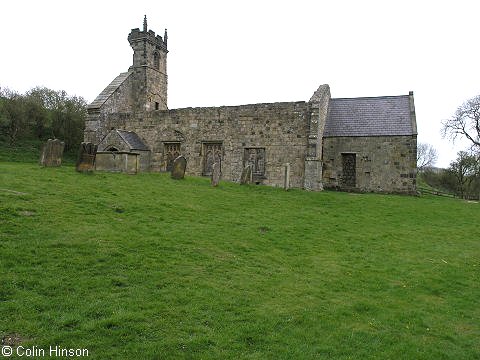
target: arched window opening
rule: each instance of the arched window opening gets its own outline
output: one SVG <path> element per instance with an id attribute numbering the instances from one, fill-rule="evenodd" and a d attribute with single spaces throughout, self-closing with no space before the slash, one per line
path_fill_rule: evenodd
<path id="1" fill-rule="evenodd" d="M 158 70 L 159 69 L 160 57 L 159 53 L 157 52 L 154 53 L 154 59 L 153 57 L 154 63 L 154 68 Z"/>
<path id="2" fill-rule="evenodd" d="M 116 147 L 112 146 L 109 147 L 105 150 L 108 151 L 113 152 L 117 152 L 119 151 Z"/>

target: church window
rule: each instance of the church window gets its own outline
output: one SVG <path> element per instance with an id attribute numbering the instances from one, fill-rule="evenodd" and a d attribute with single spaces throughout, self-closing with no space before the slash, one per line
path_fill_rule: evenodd
<path id="1" fill-rule="evenodd" d="M 203 175 L 208 176 L 212 175 L 213 164 L 219 162 L 221 167 L 222 157 L 222 143 L 220 142 L 203 143 Z"/>
<path id="2" fill-rule="evenodd" d="M 265 176 L 265 148 L 245 148 L 244 153 L 244 167 L 251 165 L 252 167 L 252 171 L 253 177 L 258 179 Z"/>
<path id="3" fill-rule="evenodd" d="M 109 146 L 106 150 L 107 151 L 113 152 L 117 152 L 119 151 L 118 148 L 117 148 L 113 146 Z"/>
<path id="4" fill-rule="evenodd" d="M 176 158 L 181 155 L 180 148 L 180 143 L 178 142 L 167 142 L 169 143 L 164 143 L 164 157 L 166 160 L 166 171 L 172 171 L 173 167 L 173 163 Z"/>
<path id="5" fill-rule="evenodd" d="M 159 103 L 157 102 L 155 102 L 155 110 L 159 110 Z"/>
<path id="6" fill-rule="evenodd" d="M 154 68 L 158 70 L 159 69 L 160 57 L 158 52 L 155 52 L 153 56 L 153 58 Z"/>

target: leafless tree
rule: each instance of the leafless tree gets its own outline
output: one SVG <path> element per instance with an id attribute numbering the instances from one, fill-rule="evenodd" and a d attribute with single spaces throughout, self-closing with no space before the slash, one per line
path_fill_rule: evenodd
<path id="1" fill-rule="evenodd" d="M 420 171 L 432 166 L 437 162 L 438 156 L 436 149 L 432 145 L 425 143 L 419 143 L 417 146 L 417 167 Z"/>
<path id="2" fill-rule="evenodd" d="M 442 129 L 443 135 L 448 137 L 454 140 L 459 135 L 469 140 L 472 144 L 472 148 L 478 152 L 480 149 L 480 95 L 468 100 L 459 107 L 452 118 L 446 120 L 442 123 L 443 127 Z"/>

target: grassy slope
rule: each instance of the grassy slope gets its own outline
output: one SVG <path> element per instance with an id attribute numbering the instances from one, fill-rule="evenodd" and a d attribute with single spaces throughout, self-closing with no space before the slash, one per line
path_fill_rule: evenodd
<path id="1" fill-rule="evenodd" d="M 0 338 L 6 334 L 19 334 L 27 344 L 46 348 L 50 345 L 89 348 L 91 358 L 104 359 L 194 358 L 291 359 L 312 358 L 471 359 L 480 357 L 480 284 L 480 204 L 435 197 L 421 198 L 367 194 L 362 195 L 330 192 L 315 193 L 222 183 L 219 188 L 211 188 L 207 179 L 190 178 L 175 182 L 164 174 L 142 174 L 135 176 L 108 174 L 83 175 L 75 173 L 72 167 L 41 168 L 34 164 L 4 163 L 0 164 L 0 239 Z"/>
<path id="2" fill-rule="evenodd" d="M 37 139 L 29 140 L 20 140 L 15 146 L 11 146 L 8 141 L 0 137 L 0 162 L 39 162 L 42 146 L 47 141 L 41 141 Z M 76 161 L 77 153 L 76 149 L 64 153 L 62 161 L 65 164 L 72 164 Z"/>

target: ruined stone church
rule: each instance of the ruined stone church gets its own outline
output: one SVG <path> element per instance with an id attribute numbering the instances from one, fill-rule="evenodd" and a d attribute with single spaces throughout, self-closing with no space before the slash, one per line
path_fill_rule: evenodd
<path id="1" fill-rule="evenodd" d="M 316 190 L 327 188 L 356 191 L 414 193 L 416 189 L 416 144 L 417 132 L 413 93 L 397 96 L 346 98 L 331 98 L 329 85 L 321 85 L 313 94 L 309 101 L 256 104 L 233 106 L 167 109 L 167 30 L 163 37 L 148 29 L 146 17 L 142 29 L 132 29 L 127 38 L 133 50 L 133 64 L 127 71 L 118 75 L 89 106 L 84 135 L 85 141 L 98 144 L 99 153 L 105 156 L 97 164 L 100 169 L 124 171 L 123 164 L 129 164 L 129 158 L 134 158 L 133 166 L 139 171 L 170 171 L 174 159 L 181 154 L 188 160 L 186 175 L 210 176 L 214 162 L 220 162 L 223 180 L 238 181 L 245 166 L 252 165 L 254 183 L 281 187 L 284 180 L 284 164 L 290 164 L 290 183 L 292 187 Z M 109 158 L 118 160 L 104 161 Z"/>

